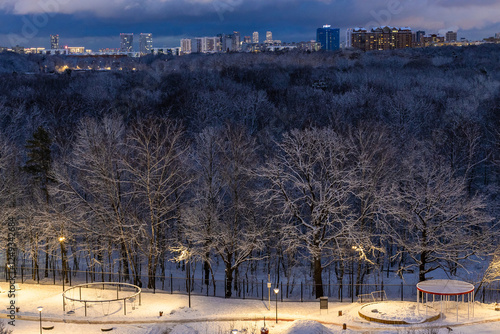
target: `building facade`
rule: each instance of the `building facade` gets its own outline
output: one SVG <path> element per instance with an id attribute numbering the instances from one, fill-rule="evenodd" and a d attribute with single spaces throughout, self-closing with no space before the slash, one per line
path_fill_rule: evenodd
<path id="1" fill-rule="evenodd" d="M 457 32 L 452 31 L 448 31 L 446 34 L 445 39 L 446 42 L 454 42 L 458 40 L 457 36 Z"/>
<path id="2" fill-rule="evenodd" d="M 266 38 L 265 43 L 272 44 L 273 42 L 273 36 L 271 31 L 267 31 L 266 34 Z"/>
<path id="3" fill-rule="evenodd" d="M 321 28 L 318 28 L 317 31 L 316 41 L 321 44 L 321 48 L 324 50 L 333 51 L 340 49 L 340 29 L 334 29 L 329 25 L 325 25 Z"/>
<path id="4" fill-rule="evenodd" d="M 233 45 L 232 46 L 232 50 L 237 52 L 240 51 L 241 47 L 241 36 L 240 32 L 234 31 L 232 35 L 232 41 Z"/>
<path id="5" fill-rule="evenodd" d="M 254 33 L 253 31 L 252 37 L 252 41 L 254 44 L 258 44 L 259 42 L 259 34 L 256 30 Z"/>
<path id="6" fill-rule="evenodd" d="M 120 44 L 120 51 L 123 52 L 133 52 L 133 33 L 121 33 L 120 36 L 121 43 Z"/>
<path id="7" fill-rule="evenodd" d="M 425 36 L 425 31 L 422 31 L 420 30 L 416 32 L 415 35 L 414 43 L 417 45 L 421 45 L 423 37 Z"/>
<path id="8" fill-rule="evenodd" d="M 352 28 L 348 28 L 346 31 L 346 43 L 345 47 L 347 48 L 351 48 L 352 46 L 352 34 L 354 29 Z"/>
<path id="9" fill-rule="evenodd" d="M 181 46 L 180 53 L 181 55 L 190 54 L 192 51 L 192 40 L 190 39 L 181 39 Z"/>
<path id="10" fill-rule="evenodd" d="M 142 54 L 149 54 L 152 52 L 153 46 L 153 38 L 152 33 L 141 33 L 139 39 L 139 52 Z"/>
<path id="11" fill-rule="evenodd" d="M 398 28 L 385 26 L 368 30 L 361 28 L 353 29 L 351 42 L 353 47 L 363 51 L 380 50 L 386 50 L 410 48 L 412 47 L 412 32 L 410 28 Z"/>
<path id="12" fill-rule="evenodd" d="M 431 34 L 430 36 L 426 36 L 422 37 L 421 42 L 422 46 L 426 47 L 433 46 L 443 46 L 445 43 L 445 37 L 437 35 L 438 34 Z"/>
<path id="13" fill-rule="evenodd" d="M 51 49 L 59 49 L 59 35 L 50 35 L 50 41 Z"/>

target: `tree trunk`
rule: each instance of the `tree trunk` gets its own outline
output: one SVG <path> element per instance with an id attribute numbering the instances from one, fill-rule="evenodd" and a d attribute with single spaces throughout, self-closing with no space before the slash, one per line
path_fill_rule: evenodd
<path id="1" fill-rule="evenodd" d="M 322 275 L 322 271 L 321 258 L 319 257 L 315 257 L 313 261 L 313 265 L 314 269 L 313 270 L 313 276 L 315 288 L 315 294 L 316 298 L 318 298 L 324 296 L 323 289 Z"/>
<path id="2" fill-rule="evenodd" d="M 226 267 L 225 271 L 226 275 L 225 297 L 229 299 L 232 295 L 232 288 L 233 276 L 233 272 L 234 270 L 232 268 L 231 263 L 226 263 Z"/>
<path id="3" fill-rule="evenodd" d="M 45 267 L 44 276 L 46 279 L 49 275 L 48 270 L 49 272 L 49 245 L 48 240 L 47 240 L 45 256 Z"/>
<path id="4" fill-rule="evenodd" d="M 127 257 L 127 252 L 124 244 L 122 241 L 121 246 L 121 250 L 122 260 L 123 266 L 122 266 L 124 281 L 128 281 L 130 277 L 129 276 L 129 263 Z"/>
<path id="5" fill-rule="evenodd" d="M 207 260 L 205 260 L 203 266 L 204 274 L 204 278 L 205 282 L 204 282 L 208 290 L 209 285 L 210 273 L 210 263 L 209 265 L 208 259 L 210 255 L 208 252 L 206 255 L 206 258 Z"/>
<path id="6" fill-rule="evenodd" d="M 425 269 L 427 261 L 427 256 L 426 251 L 422 251 L 420 256 L 419 275 L 419 282 L 427 280 L 426 279 L 425 274 Z"/>

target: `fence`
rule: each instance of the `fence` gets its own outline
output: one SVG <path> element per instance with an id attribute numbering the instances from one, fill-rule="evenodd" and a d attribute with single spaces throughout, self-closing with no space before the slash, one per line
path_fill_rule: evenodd
<path id="1" fill-rule="evenodd" d="M 125 282 L 134 283 L 131 278 L 127 279 L 120 273 L 82 271 L 68 270 L 67 281 L 63 280 L 63 272 L 59 269 L 54 270 L 49 268 L 45 277 L 45 268 L 39 268 L 41 278 L 33 279 L 32 274 L 32 268 L 24 267 L 18 267 L 15 274 L 16 283 L 31 283 L 61 285 L 63 290 L 73 285 L 97 282 Z M 176 277 L 171 273 L 165 276 L 155 276 L 153 289 L 145 289 L 149 278 L 147 275 L 141 275 L 139 286 L 142 286 L 144 291 L 149 291 L 155 293 L 186 294 L 226 298 L 225 293 L 226 279 L 210 279 L 207 286 L 205 280 L 191 277 L 191 285 L 186 277 Z M 324 295 L 329 297 L 331 302 L 357 302 L 359 295 L 368 294 L 377 291 L 384 290 L 389 300 L 415 301 L 417 291 L 415 284 L 354 284 L 350 283 L 336 284 L 324 283 L 323 287 Z M 267 300 L 270 292 L 273 301 L 276 297 L 272 289 L 277 286 L 274 283 L 269 291 L 266 280 L 255 281 L 245 280 L 238 280 L 231 285 L 231 298 Z M 288 284 L 281 281 L 278 285 L 278 299 L 284 302 L 305 302 L 316 301 L 314 284 L 301 282 L 296 284 Z M 496 288 L 488 287 L 481 287 L 476 296 L 476 300 L 486 303 L 496 302 L 500 301 L 500 284 Z M 6 266 L 4 272 L 0 271 L 0 280 L 7 281 L 11 274 Z"/>

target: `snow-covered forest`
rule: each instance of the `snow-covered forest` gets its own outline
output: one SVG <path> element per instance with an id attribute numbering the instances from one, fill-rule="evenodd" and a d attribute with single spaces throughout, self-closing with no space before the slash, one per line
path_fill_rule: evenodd
<path id="1" fill-rule="evenodd" d="M 343 52 L 192 55 L 180 57 L 154 56 L 133 59 L 67 58 L 0 53 L 0 209 L 2 260 L 6 262 L 8 218 L 16 218 L 17 266 L 29 267 L 31 279 L 43 279 L 53 267 L 66 277 L 70 268 L 98 273 L 119 272 L 124 280 L 152 289 L 156 277 L 169 276 L 167 264 L 176 260 L 182 270 L 196 262 L 208 288 L 216 274 L 215 263 L 226 279 L 225 295 L 230 298 L 242 279 L 258 281 L 269 274 L 287 282 L 298 282 L 305 277 L 314 283 L 316 297 L 322 296 L 326 270 L 335 274 L 336 282 L 347 282 L 350 273 L 357 284 L 365 283 L 371 273 L 392 272 L 395 276 L 413 270 L 422 281 L 438 270 L 454 275 L 479 260 L 491 265 L 474 283 L 486 285 L 499 277 L 498 222 L 500 181 L 500 46 L 487 45 L 465 48 L 437 48 L 371 53 Z M 103 68 L 109 71 L 76 71 Z"/>

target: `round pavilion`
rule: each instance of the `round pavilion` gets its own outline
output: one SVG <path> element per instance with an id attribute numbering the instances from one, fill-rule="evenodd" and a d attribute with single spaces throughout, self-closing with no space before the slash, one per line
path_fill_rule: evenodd
<path id="1" fill-rule="evenodd" d="M 417 299 L 418 311 L 420 311 L 420 302 L 425 303 L 430 303 L 429 295 L 432 295 L 432 301 L 433 305 L 436 301 L 440 302 L 441 309 L 440 313 L 443 314 L 443 303 L 445 311 L 447 310 L 450 302 L 455 301 L 456 305 L 457 322 L 458 320 L 459 299 L 462 295 L 462 303 L 467 302 L 468 319 L 470 316 L 470 306 L 472 303 L 472 316 L 474 316 L 474 285 L 462 281 L 438 279 L 436 280 L 422 281 L 417 284 Z M 422 294 L 421 302 L 420 299 L 420 295 Z M 427 304 L 425 310 L 427 311 Z"/>

